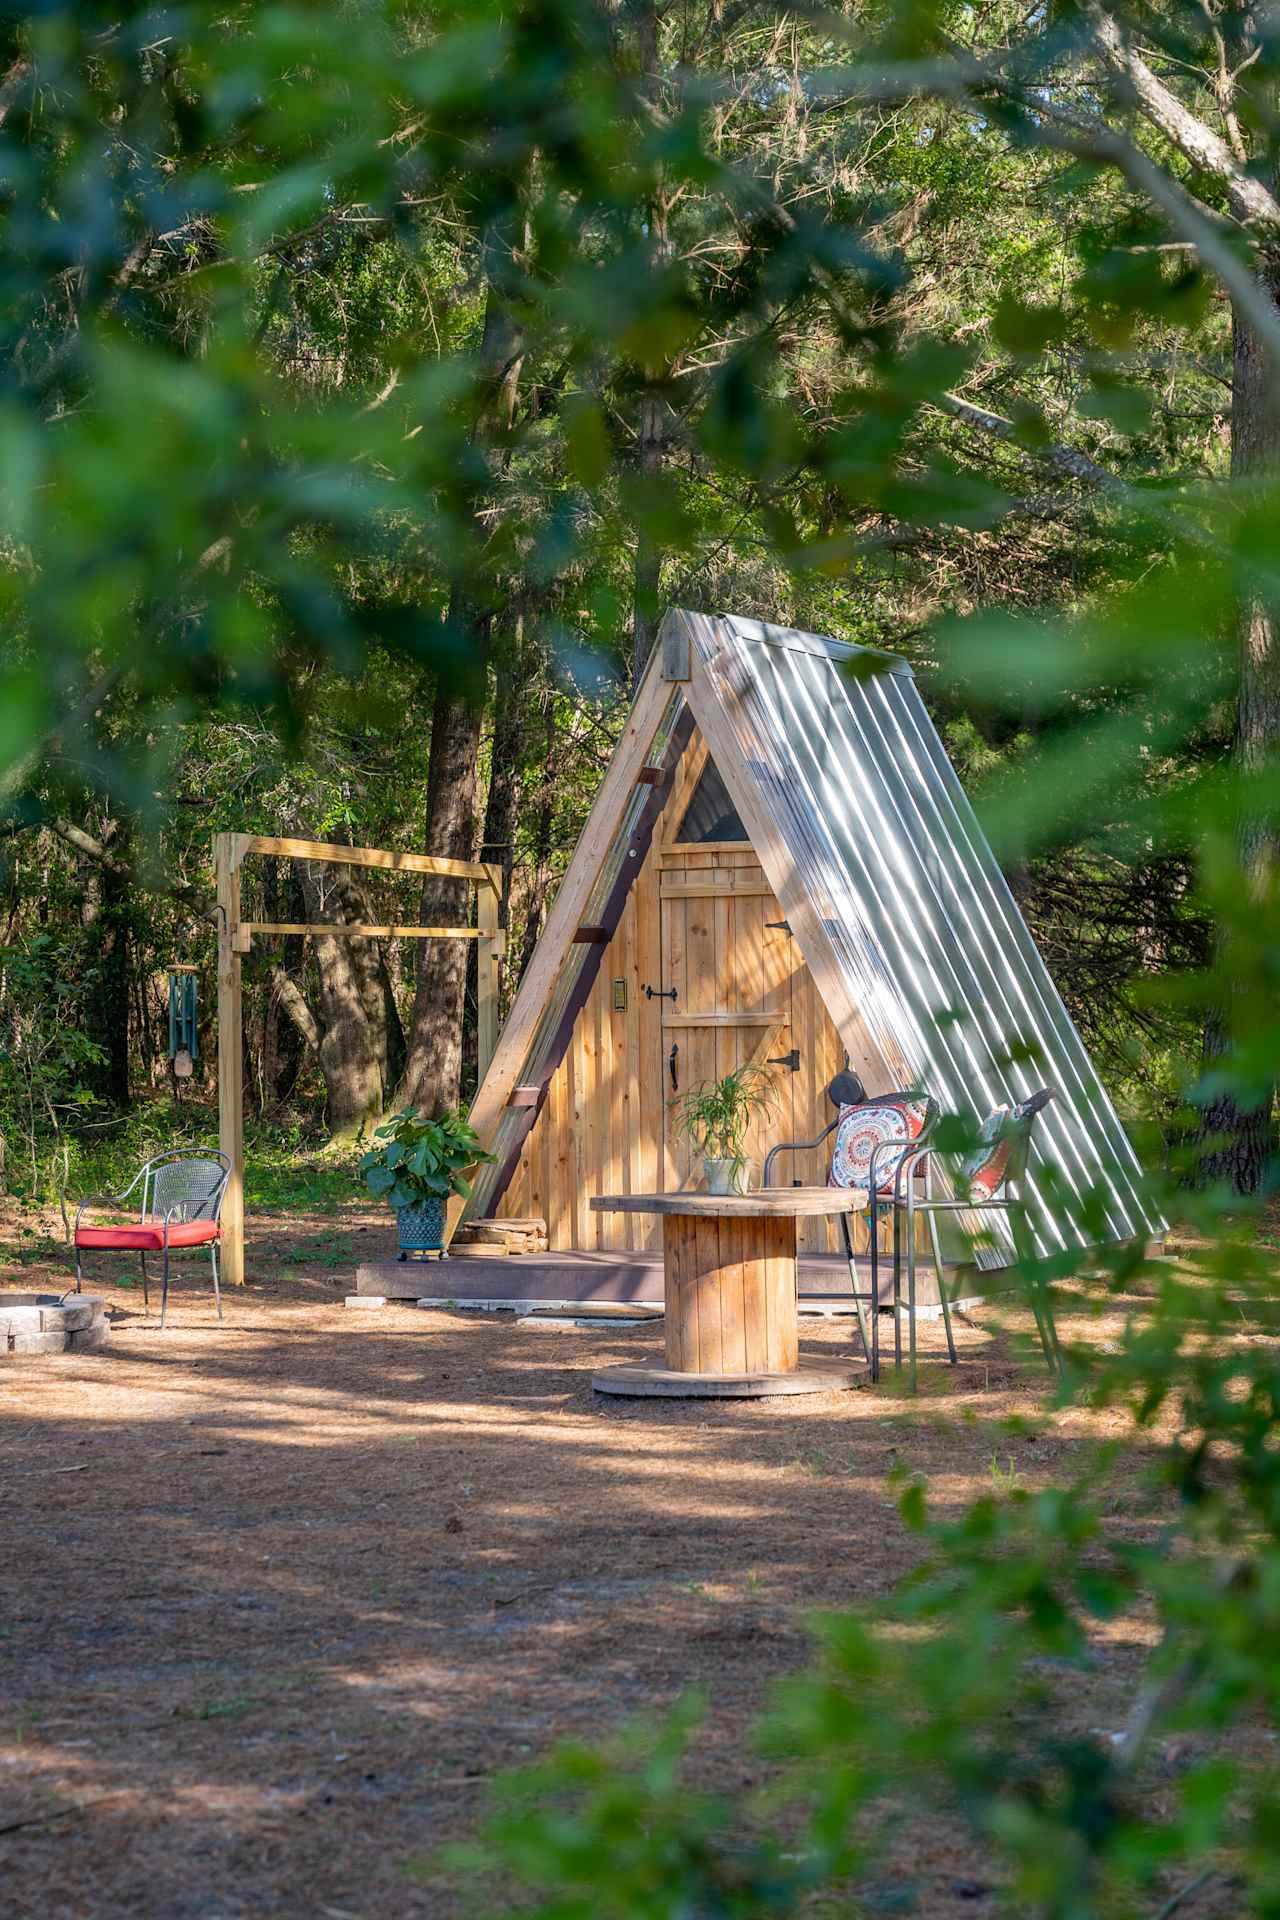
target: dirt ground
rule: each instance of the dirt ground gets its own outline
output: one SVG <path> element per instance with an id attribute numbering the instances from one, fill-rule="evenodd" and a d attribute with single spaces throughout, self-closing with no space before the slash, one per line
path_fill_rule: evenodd
<path id="1" fill-rule="evenodd" d="M 763 1777 L 742 1731 L 776 1679 L 806 1658 L 805 1610 L 875 1596 L 908 1569 L 916 1544 L 898 1518 L 894 1466 L 926 1474 L 935 1511 L 1012 1480 L 1029 1487 L 1060 1478 L 1100 1425 L 1072 1412 L 1018 1437 L 1003 1422 L 1042 1410 L 1047 1377 L 997 1329 L 1009 1310 L 984 1307 L 963 1320 L 959 1369 L 943 1365 L 940 1329 L 924 1329 L 923 1393 L 913 1402 L 891 1376 L 881 1390 L 751 1402 L 604 1401 L 590 1391 L 592 1368 L 658 1354 L 661 1329 L 548 1330 L 489 1315 L 343 1307 L 356 1261 L 391 1251 L 386 1217 L 351 1210 L 251 1223 L 249 1283 L 216 1324 L 204 1266 L 183 1268 L 163 1333 L 115 1258 L 99 1256 L 86 1283 L 110 1302 L 112 1341 L 101 1353 L 0 1361 L 0 1461 L 6 1521 L 0 1575 L 0 1909 L 13 1920 L 193 1920 L 455 1914 L 460 1897 L 428 1863 L 435 1846 L 470 1831 L 490 1776 L 568 1734 L 594 1736 L 697 1685 L 711 1703 L 695 1761 L 703 1779 L 732 1789 Z M 925 1836 L 913 1844 L 906 1896 L 888 1904 L 941 1920 L 997 1910 L 982 1865 Z M 1122 1626 L 1106 1642 L 1080 1716 L 1096 1725 L 1127 1695 L 1147 1634 Z M 63 1260 L 2 1234 L 4 1286 L 66 1285 Z M 804 1349 L 848 1349 L 847 1325 L 803 1322 Z"/>

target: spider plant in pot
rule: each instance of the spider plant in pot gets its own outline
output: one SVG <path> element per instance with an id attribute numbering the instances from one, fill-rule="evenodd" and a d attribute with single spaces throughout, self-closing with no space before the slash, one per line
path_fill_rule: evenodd
<path id="1" fill-rule="evenodd" d="M 396 1213 L 401 1261 L 412 1253 L 442 1250 L 448 1200 L 454 1193 L 468 1199 L 471 1191 L 467 1176 L 479 1165 L 495 1157 L 481 1146 L 479 1139 L 460 1111 L 448 1111 L 435 1119 L 421 1118 L 415 1108 L 409 1106 L 374 1130 L 374 1144 L 362 1157 L 358 1168 L 371 1194 L 386 1199 Z"/>
<path id="2" fill-rule="evenodd" d="M 743 1179 L 748 1164 L 743 1152 L 746 1135 L 757 1114 L 770 1110 L 774 1096 L 773 1080 L 764 1068 L 744 1064 L 713 1082 L 701 1082 L 671 1102 L 677 1127 L 702 1154 L 709 1193 L 729 1194 L 743 1190 Z"/>

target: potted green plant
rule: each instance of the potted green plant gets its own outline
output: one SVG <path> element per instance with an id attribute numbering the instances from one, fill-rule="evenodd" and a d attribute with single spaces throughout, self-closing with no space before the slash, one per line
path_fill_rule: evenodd
<path id="1" fill-rule="evenodd" d="M 671 1102 L 678 1128 L 703 1155 L 708 1192 L 726 1195 L 740 1190 L 747 1165 L 742 1146 L 755 1115 L 770 1108 L 774 1097 L 773 1080 L 764 1068 L 744 1064 L 713 1082 L 701 1082 Z"/>
<path id="2" fill-rule="evenodd" d="M 371 1194 L 385 1199 L 396 1212 L 401 1260 L 413 1252 L 436 1251 L 442 1249 L 448 1199 L 453 1194 L 470 1197 L 469 1173 L 478 1165 L 493 1159 L 460 1111 L 449 1111 L 434 1119 L 421 1118 L 415 1108 L 409 1106 L 375 1129 L 374 1144 L 362 1157 L 358 1168 Z"/>

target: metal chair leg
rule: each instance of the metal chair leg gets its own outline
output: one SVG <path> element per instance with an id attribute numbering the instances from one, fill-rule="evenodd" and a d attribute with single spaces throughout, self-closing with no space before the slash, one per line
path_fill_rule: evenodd
<path id="1" fill-rule="evenodd" d="M 874 1384 L 880 1380 L 880 1321 L 878 1297 L 874 1266 L 873 1273 L 870 1307 L 870 1318 L 872 1345 L 871 1379 Z M 872 1244 L 875 1245 L 873 1228 Z"/>
<path id="2" fill-rule="evenodd" d="M 1061 1355 L 1051 1301 L 1047 1289 L 1038 1275 L 1028 1275 L 1028 1297 L 1048 1370 L 1054 1376 L 1061 1370 Z M 1029 1266 L 1034 1257 L 1034 1248 L 1028 1248 L 1021 1206 L 1012 1200 L 1007 1210 L 1016 1258 Z"/>
<path id="3" fill-rule="evenodd" d="M 950 1364 L 958 1365 L 958 1358 L 953 1333 L 949 1304 L 947 1296 L 936 1218 L 929 1214 L 928 1223 L 933 1261 L 947 1344 Z"/>
<path id="4" fill-rule="evenodd" d="M 75 1291 L 79 1294 L 82 1290 L 82 1270 L 80 1250 L 78 1244 L 75 1249 Z"/>
<path id="5" fill-rule="evenodd" d="M 893 1260 L 893 1303 L 894 1325 L 895 1369 L 900 1372 L 902 1367 L 901 1310 L 902 1306 L 901 1283 L 901 1235 L 900 1231 L 901 1211 L 895 1189 L 891 1202 L 893 1234 L 892 1256 Z"/>
<path id="6" fill-rule="evenodd" d="M 169 1284 L 169 1254 L 167 1244 L 164 1249 L 162 1276 L 162 1296 L 160 1322 L 160 1329 L 164 1328 L 167 1309 L 167 1303 Z"/>
<path id="7" fill-rule="evenodd" d="M 859 1290 L 859 1281 L 848 1215 L 840 1214 L 839 1219 L 850 1276 L 858 1327 L 865 1357 L 870 1369 L 872 1362 L 872 1356 L 862 1301 Z"/>
<path id="8" fill-rule="evenodd" d="M 875 1197 L 873 1193 L 869 1197 L 868 1216 L 870 1243 L 870 1271 L 871 1275 L 870 1290 L 871 1294 L 870 1313 L 874 1334 L 875 1345 L 878 1361 L 879 1334 L 878 1330 L 879 1316 L 879 1258 L 878 1235 L 878 1208 Z"/>
<path id="9" fill-rule="evenodd" d="M 140 1251 L 140 1260 L 144 1294 L 144 1312 L 149 1311 L 149 1295 L 148 1272 L 145 1251 Z"/>
<path id="10" fill-rule="evenodd" d="M 218 1262 L 217 1257 L 217 1242 L 210 1241 L 210 1251 L 213 1279 L 213 1283 L 218 1320 L 221 1322 L 223 1318 L 220 1295 Z"/>
<path id="11" fill-rule="evenodd" d="M 914 1183 L 909 1180 L 907 1184 L 906 1201 L 906 1243 L 908 1318 L 908 1336 L 910 1391 L 914 1394 L 917 1390 L 917 1341 Z"/>
<path id="12" fill-rule="evenodd" d="M 931 1211 L 926 1214 L 932 1255 L 950 1362 L 953 1366 L 958 1364 L 951 1320 L 949 1303 L 947 1297 L 936 1214 Z M 934 1197 L 933 1188 L 933 1165 L 931 1157 L 925 1159 L 926 1202 L 931 1203 Z"/>

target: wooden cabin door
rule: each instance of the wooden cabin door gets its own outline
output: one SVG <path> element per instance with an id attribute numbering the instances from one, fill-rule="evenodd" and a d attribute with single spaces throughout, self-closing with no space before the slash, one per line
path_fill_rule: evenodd
<path id="1" fill-rule="evenodd" d="M 660 882 L 660 946 L 663 996 L 661 1007 L 665 1184 L 668 1189 L 705 1187 L 701 1156 L 678 1125 L 678 1096 L 747 1062 L 767 1068 L 772 1094 L 770 1109 L 754 1123 L 745 1148 L 757 1181 L 768 1149 L 776 1140 L 794 1138 L 797 1117 L 804 1127 L 810 1116 L 802 1109 L 797 1116 L 795 1092 L 802 1062 L 793 1023 L 792 978 L 796 965 L 790 933 L 751 848 L 691 852 L 663 849 Z"/>

